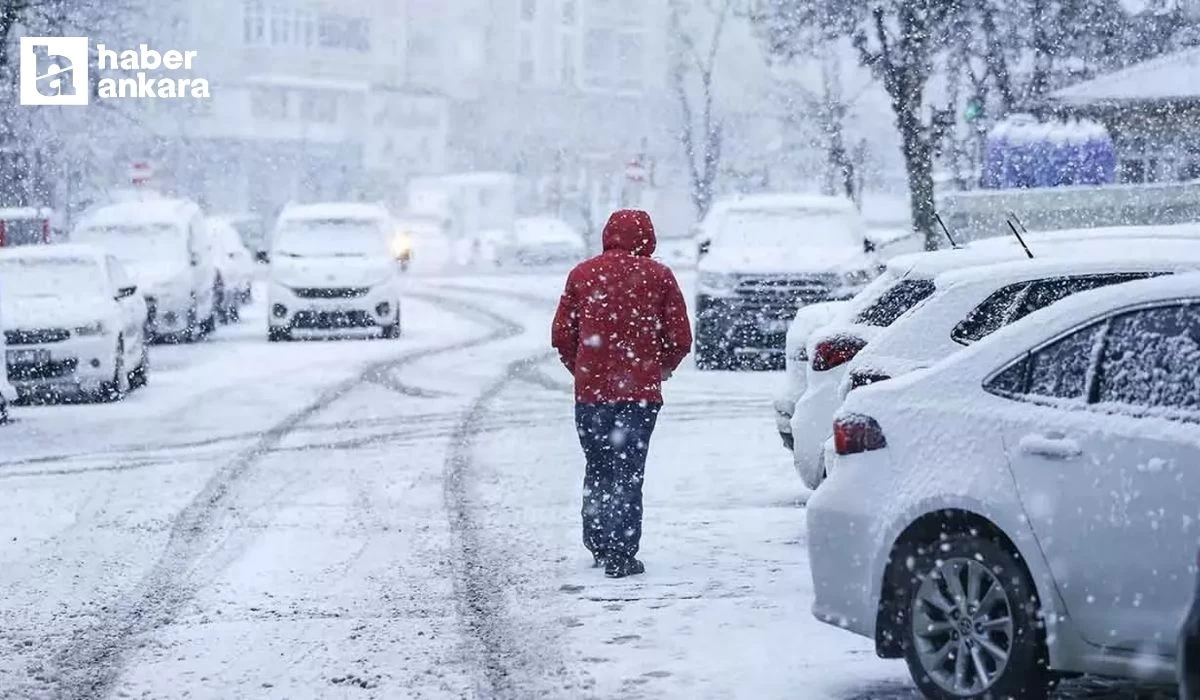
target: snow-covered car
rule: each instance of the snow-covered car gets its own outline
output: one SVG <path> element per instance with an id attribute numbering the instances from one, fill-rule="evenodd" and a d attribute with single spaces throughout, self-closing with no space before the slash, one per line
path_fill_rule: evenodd
<path id="1" fill-rule="evenodd" d="M 208 218 L 206 222 L 207 242 L 211 247 L 211 252 L 218 274 L 216 288 L 218 317 L 223 323 L 235 322 L 240 318 L 240 308 L 251 301 L 255 270 L 254 258 L 243 242 L 237 230 L 223 218 Z"/>
<path id="2" fill-rule="evenodd" d="M 572 263 L 582 260 L 586 253 L 585 243 L 580 233 L 564 221 L 551 217 L 530 217 L 516 220 L 512 229 L 497 246 L 496 257 L 499 265 L 542 265 Z"/>
<path id="3" fill-rule="evenodd" d="M 864 221 L 849 200 L 811 195 L 761 195 L 744 197 L 715 209 L 719 222 L 705 222 L 698 230 L 711 233 L 712 238 L 698 243 L 704 252 L 698 264 L 698 294 L 695 307 L 695 359 L 698 369 L 726 369 L 748 359 L 782 366 L 787 328 L 800 307 L 814 303 L 851 298 L 879 274 L 881 263 L 867 234 Z"/>
<path id="4" fill-rule="evenodd" d="M 936 292 L 879 334 L 848 363 L 846 375 L 838 389 L 841 400 L 853 389 L 873 383 L 884 381 L 933 364 L 1033 312 L 1072 295 L 1091 289 L 1171 273 L 1200 271 L 1200 248 L 1192 243 L 1173 241 L 1145 241 L 1135 250 L 1093 256 L 1027 260 L 948 272 L 934 280 Z"/>
<path id="5" fill-rule="evenodd" d="M 197 204 L 186 199 L 154 198 L 140 201 L 126 201 L 102 206 L 85 214 L 71 234 L 72 242 L 95 245 L 119 259 L 144 297 L 149 310 L 147 329 L 149 337 L 153 340 L 195 342 L 214 330 L 216 323 L 216 294 L 218 274 L 211 247 L 207 245 L 203 212 Z"/>
<path id="6" fill-rule="evenodd" d="M 805 367 L 808 363 L 806 351 L 807 338 L 813 331 L 830 323 L 849 301 L 835 301 L 833 302 L 820 302 L 802 307 L 797 313 L 788 328 L 785 341 L 785 375 L 783 388 L 774 401 L 777 428 L 786 449 L 792 450 L 794 446 L 790 422 L 796 403 L 804 393 L 806 376 Z"/>
<path id="7" fill-rule="evenodd" d="M 228 214 L 211 217 L 232 226 L 238 233 L 243 245 L 252 255 L 257 263 L 266 263 L 270 245 L 267 227 L 262 217 L 244 212 L 243 214 Z"/>
<path id="8" fill-rule="evenodd" d="M 131 389 L 147 384 L 149 374 L 149 354 L 145 336 L 147 305 L 117 258 L 89 245 L 64 244 L 0 250 L 0 282 L 3 286 L 6 373 L 21 395 L 56 395 L 81 392 L 105 401 L 121 400 Z"/>
<path id="9" fill-rule="evenodd" d="M 272 342 L 292 340 L 294 330 L 311 331 L 316 330 L 335 331 L 379 329 L 386 338 L 399 337 L 401 329 L 401 264 L 391 253 L 387 231 L 369 220 L 356 223 L 321 220 L 292 220 L 281 224 L 275 234 L 270 259 L 268 295 L 269 321 L 268 336 Z"/>
<path id="10" fill-rule="evenodd" d="M 814 587 L 813 613 L 818 619 L 873 639 L 879 656 L 906 659 L 915 684 L 930 698 L 1043 697 L 1050 672 L 1124 676 L 1160 683 L 1174 682 L 1179 624 L 1191 599 L 1200 505 L 1200 279 L 1198 275 L 1171 275 L 1081 293 L 1042 309 L 932 367 L 850 393 L 836 419 L 830 477 L 807 503 L 808 542 Z"/>
<path id="11" fill-rule="evenodd" d="M 847 376 L 850 362 L 903 315 L 934 294 L 936 277 L 947 272 L 1027 259 L 1024 251 L 1014 239 L 1000 239 L 982 244 L 896 257 L 889 261 L 883 274 L 849 304 L 830 324 L 811 333 L 808 338 L 805 389 L 795 406 L 790 423 L 794 445 L 792 453 L 795 469 L 807 487 L 816 488 L 824 478 L 824 445 L 831 435 L 832 416 L 843 399 L 842 385 Z M 1056 237 L 1037 238 L 1028 242 L 1038 250 L 1035 261 L 1083 259 L 1096 256 L 1102 251 L 1118 251 L 1143 244 L 1174 245 L 1182 252 L 1189 242 L 1151 239 L 1123 239 L 1116 236 L 1082 237 L 1063 235 Z"/>
<path id="12" fill-rule="evenodd" d="M 399 225 L 386 206 L 376 203 L 342 202 L 327 202 L 310 204 L 290 204 L 284 208 L 278 219 L 273 236 L 277 236 L 283 228 L 294 225 L 301 225 L 321 229 L 334 234 L 342 228 L 358 230 L 368 226 L 377 228 L 385 238 L 388 248 L 394 259 L 400 263 L 402 269 L 407 269 L 413 257 L 413 241 L 409 232 Z"/>

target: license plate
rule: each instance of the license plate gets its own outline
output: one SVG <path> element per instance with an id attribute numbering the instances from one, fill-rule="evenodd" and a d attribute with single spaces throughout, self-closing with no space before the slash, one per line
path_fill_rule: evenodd
<path id="1" fill-rule="evenodd" d="M 12 365 L 44 364 L 50 362 L 50 354 L 48 350 L 30 349 L 20 349 L 6 351 L 6 363 Z"/>

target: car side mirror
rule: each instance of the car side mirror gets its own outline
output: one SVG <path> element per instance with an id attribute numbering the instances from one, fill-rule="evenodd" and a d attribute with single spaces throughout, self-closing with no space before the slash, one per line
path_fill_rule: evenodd
<path id="1" fill-rule="evenodd" d="M 877 251 L 877 246 L 875 242 L 868 238 L 863 238 L 863 249 L 865 253 L 873 253 Z"/>
<path id="2" fill-rule="evenodd" d="M 190 265 L 193 267 L 199 267 L 201 263 L 200 255 L 196 253 L 192 253 L 190 257 Z"/>
<path id="3" fill-rule="evenodd" d="M 270 257 L 269 253 L 266 251 L 260 251 L 255 254 L 255 258 L 257 262 L 267 264 L 265 263 L 269 263 Z"/>
<path id="4" fill-rule="evenodd" d="M 119 288 L 116 299 L 124 299 L 133 296 L 137 291 L 136 285 L 127 286 Z"/>
<path id="5" fill-rule="evenodd" d="M 698 256 L 702 257 L 710 252 L 711 246 L 711 240 L 704 240 L 699 243 L 697 248 L 698 252 Z"/>

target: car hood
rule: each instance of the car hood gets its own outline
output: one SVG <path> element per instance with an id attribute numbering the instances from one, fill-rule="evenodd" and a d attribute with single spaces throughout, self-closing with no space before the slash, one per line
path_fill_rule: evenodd
<path id="1" fill-rule="evenodd" d="M 0 304 L 0 315 L 3 319 L 5 328 L 12 329 L 73 328 L 109 319 L 112 309 L 101 300 L 91 298 L 77 298 L 54 295 L 18 298 L 7 294 Z"/>
<path id="2" fill-rule="evenodd" d="M 126 265 L 126 269 L 130 277 L 143 293 L 149 293 L 154 290 L 177 285 L 186 287 L 190 286 L 190 273 L 187 267 L 148 263 Z"/>
<path id="3" fill-rule="evenodd" d="M 271 266 L 271 279 L 287 286 L 298 287 L 357 287 L 377 285 L 392 278 L 396 273 L 396 262 L 387 258 L 357 258 L 353 257 L 333 258 L 293 258 L 273 256 Z"/>
<path id="4" fill-rule="evenodd" d="M 801 247 L 749 249 L 725 248 L 715 245 L 698 265 L 698 271 L 731 274 L 818 273 L 840 272 L 871 267 L 871 261 L 859 247 Z"/>

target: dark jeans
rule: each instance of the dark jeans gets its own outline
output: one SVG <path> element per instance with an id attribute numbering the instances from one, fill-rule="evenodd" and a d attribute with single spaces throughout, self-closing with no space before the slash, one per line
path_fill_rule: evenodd
<path id="1" fill-rule="evenodd" d="M 631 559 L 637 554 L 641 537 L 643 508 L 642 493 L 645 465 L 649 443 L 661 405 L 630 402 L 601 404 L 577 404 L 575 409 L 577 430 L 587 463 L 584 483 L 582 515 L 584 544 L 595 556 L 605 559 Z"/>

